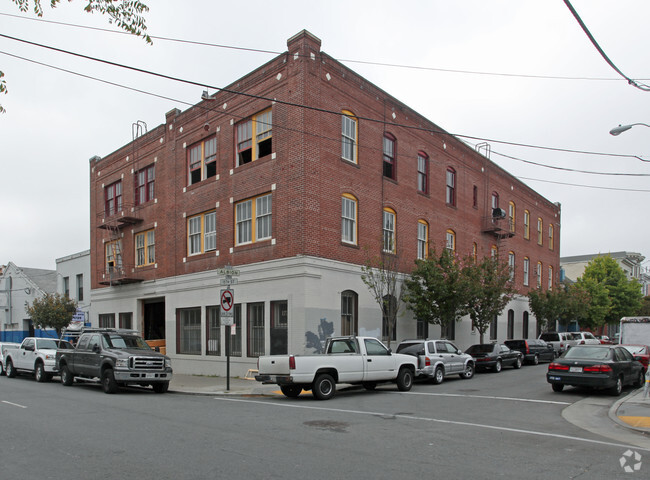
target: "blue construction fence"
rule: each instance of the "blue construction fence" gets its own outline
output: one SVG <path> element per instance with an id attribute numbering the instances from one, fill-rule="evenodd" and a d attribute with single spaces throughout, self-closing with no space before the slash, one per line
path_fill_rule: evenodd
<path id="1" fill-rule="evenodd" d="M 32 336 L 29 330 L 22 330 L 0 331 L 0 342 L 8 342 L 21 343 L 24 338 L 31 336 L 42 338 L 58 338 L 56 330 L 52 329 L 34 329 Z"/>

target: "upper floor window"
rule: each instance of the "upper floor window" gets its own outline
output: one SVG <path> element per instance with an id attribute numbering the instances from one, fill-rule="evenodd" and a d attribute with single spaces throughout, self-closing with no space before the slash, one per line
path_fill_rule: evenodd
<path id="1" fill-rule="evenodd" d="M 209 212 L 193 216 L 188 218 L 188 255 L 195 255 L 211 251 L 216 250 L 216 211 Z"/>
<path id="2" fill-rule="evenodd" d="M 445 247 L 449 250 L 453 252 L 455 252 L 456 248 L 456 235 L 454 231 L 450 229 L 449 228 L 446 232 L 446 240 Z"/>
<path id="3" fill-rule="evenodd" d="M 63 277 L 63 292 L 65 296 L 69 297 L 70 295 L 70 286 L 69 277 Z"/>
<path id="4" fill-rule="evenodd" d="M 383 138 L 383 175 L 388 178 L 395 180 L 396 178 L 396 141 L 395 137 L 390 134 L 385 134 Z"/>
<path id="5" fill-rule="evenodd" d="M 351 162 L 356 163 L 358 154 L 357 149 L 358 127 L 357 119 L 352 112 L 346 111 L 342 111 L 342 158 Z"/>
<path id="6" fill-rule="evenodd" d="M 110 216 L 114 215 L 122 209 L 122 184 L 121 180 L 118 181 L 104 188 L 105 198 L 105 216 Z"/>
<path id="7" fill-rule="evenodd" d="M 541 245 L 543 244 L 543 222 L 541 218 L 541 217 L 537 220 L 538 240 L 538 244 Z"/>
<path id="8" fill-rule="evenodd" d="M 114 240 L 116 241 L 107 242 L 105 245 L 105 264 L 107 272 L 111 272 L 115 269 L 122 269 L 122 263 L 121 240 Z"/>
<path id="9" fill-rule="evenodd" d="M 472 250 L 471 257 L 473 262 L 475 263 L 477 262 L 478 254 L 478 246 L 476 242 L 473 242 L 472 246 Z"/>
<path id="10" fill-rule="evenodd" d="M 499 196 L 497 192 L 493 192 L 492 195 L 491 200 L 492 198 L 492 209 L 499 208 Z"/>
<path id="11" fill-rule="evenodd" d="M 526 239 L 530 239 L 530 212 L 526 209 L 524 212 L 524 238 Z"/>
<path id="12" fill-rule="evenodd" d="M 510 281 L 514 280 L 515 270 L 515 253 L 511 251 L 510 251 L 508 255 L 508 261 L 510 272 Z"/>
<path id="13" fill-rule="evenodd" d="M 422 152 L 419 152 L 417 158 L 417 176 L 418 174 L 417 182 L 417 188 L 419 192 L 424 193 L 428 193 L 428 165 L 429 163 L 427 155 Z"/>
<path id="14" fill-rule="evenodd" d="M 498 249 L 497 245 L 492 245 L 491 248 L 491 256 L 492 258 L 496 258 L 498 255 Z"/>
<path id="15" fill-rule="evenodd" d="M 383 251 L 389 253 L 395 253 L 396 249 L 395 234 L 395 225 L 396 215 L 395 211 L 389 208 L 384 208 L 383 215 Z"/>
<path id="16" fill-rule="evenodd" d="M 475 184 L 473 187 L 473 207 L 476 208 L 478 207 L 478 188 Z"/>
<path id="17" fill-rule="evenodd" d="M 215 136 L 211 138 L 204 140 L 192 146 L 188 150 L 188 184 L 191 185 L 211 177 L 216 176 L 216 159 L 217 141 Z"/>
<path id="18" fill-rule="evenodd" d="M 237 167 L 263 157 L 272 153 L 272 110 L 269 109 L 255 115 L 251 118 L 238 124 L 236 129 Z"/>
<path id="19" fill-rule="evenodd" d="M 154 164 L 152 165 L 140 170 L 135 174 L 135 204 L 138 205 L 145 203 L 154 199 L 154 192 L 155 170 Z"/>
<path id="20" fill-rule="evenodd" d="M 541 288 L 542 284 L 542 263 L 538 261 L 537 266 L 536 274 L 537 280 L 537 288 Z"/>
<path id="21" fill-rule="evenodd" d="M 357 244 L 357 201 L 355 197 L 349 194 L 344 194 L 342 198 L 342 220 L 341 239 L 344 243 Z"/>
<path id="22" fill-rule="evenodd" d="M 516 209 L 514 201 L 510 201 L 509 204 L 508 214 L 509 230 L 512 233 L 516 232 L 515 231 L 515 221 Z"/>
<path id="23" fill-rule="evenodd" d="M 422 260 L 427 258 L 428 254 L 428 223 L 423 220 L 418 220 L 417 245 L 417 258 Z"/>
<path id="24" fill-rule="evenodd" d="M 553 285 L 553 268 L 554 267 L 550 266 L 548 268 L 548 288 L 551 289 L 552 289 Z"/>
<path id="25" fill-rule="evenodd" d="M 83 276 L 83 274 L 78 274 L 77 273 L 76 278 L 77 300 L 80 302 L 84 300 Z"/>
<path id="26" fill-rule="evenodd" d="M 271 193 L 254 198 L 245 200 L 237 203 L 235 207 L 236 237 L 236 245 L 252 243 L 271 238 L 271 224 L 272 198 Z"/>
<path id="27" fill-rule="evenodd" d="M 446 171 L 446 203 L 449 205 L 456 206 L 456 172 L 453 168 L 449 167 Z"/>
<path id="28" fill-rule="evenodd" d="M 346 290 L 341 293 L 341 335 L 358 335 L 358 297 L 357 293 L 351 290 Z"/>
<path id="29" fill-rule="evenodd" d="M 136 265 L 137 267 L 141 266 L 150 265 L 155 263 L 155 234 L 153 229 L 145 232 L 142 232 L 135 235 Z"/>
<path id="30" fill-rule="evenodd" d="M 528 257 L 524 257 L 523 262 L 523 285 L 528 287 L 529 283 L 529 275 L 530 261 Z"/>
<path id="31" fill-rule="evenodd" d="M 553 224 L 549 224 L 548 229 L 548 246 L 550 250 L 554 250 L 554 228 Z"/>

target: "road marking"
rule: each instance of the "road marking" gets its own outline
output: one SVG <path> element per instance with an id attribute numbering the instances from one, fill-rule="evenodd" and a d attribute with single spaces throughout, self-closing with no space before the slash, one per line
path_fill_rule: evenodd
<path id="1" fill-rule="evenodd" d="M 650 418 L 646 416 L 623 416 L 619 415 L 618 418 L 622 421 L 631 426 L 635 427 L 650 428 Z"/>
<path id="2" fill-rule="evenodd" d="M 543 400 L 531 399 L 518 398 L 506 397 L 490 396 L 472 395 L 462 394 L 440 393 L 412 392 L 388 392 L 395 394 L 439 396 L 459 397 L 476 398 L 482 399 L 503 400 L 537 403 L 549 404 L 564 405 L 572 405 L 572 402 L 567 402 Z"/>
<path id="3" fill-rule="evenodd" d="M 614 447 L 631 448 L 638 450 L 650 451 L 650 448 L 646 448 L 642 447 L 610 442 L 582 438 L 573 436 L 529 430 L 475 423 L 415 416 L 396 413 L 376 412 L 320 407 L 282 403 L 230 398 L 220 397 L 215 397 L 214 400 L 257 404 L 309 410 L 313 410 L 361 415 L 398 418 L 408 420 L 420 421 L 486 429 L 535 436 L 555 438 L 577 442 L 596 444 Z"/>
<path id="4" fill-rule="evenodd" d="M 22 408 L 29 408 L 26 406 L 14 403 L 7 401 L 2 401 L 2 403 L 3 403 L 14 406 Z"/>

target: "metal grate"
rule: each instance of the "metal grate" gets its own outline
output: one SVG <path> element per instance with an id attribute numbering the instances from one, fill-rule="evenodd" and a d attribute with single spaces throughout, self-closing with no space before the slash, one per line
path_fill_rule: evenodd
<path id="1" fill-rule="evenodd" d="M 130 365 L 132 369 L 137 370 L 164 370 L 164 358 L 152 357 L 131 357 L 130 361 Z"/>

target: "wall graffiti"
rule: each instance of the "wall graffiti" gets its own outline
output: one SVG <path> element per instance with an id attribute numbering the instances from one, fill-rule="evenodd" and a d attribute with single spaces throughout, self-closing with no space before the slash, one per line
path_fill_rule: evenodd
<path id="1" fill-rule="evenodd" d="M 318 334 L 308 330 L 305 334 L 306 338 L 306 349 L 314 349 L 313 353 L 324 353 L 325 341 L 334 334 L 334 327 L 333 322 L 327 322 L 327 318 L 321 318 L 318 328 Z"/>

